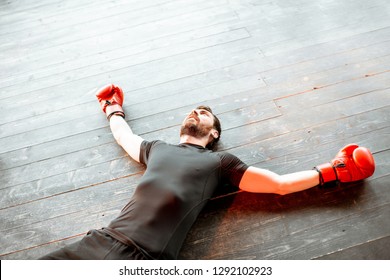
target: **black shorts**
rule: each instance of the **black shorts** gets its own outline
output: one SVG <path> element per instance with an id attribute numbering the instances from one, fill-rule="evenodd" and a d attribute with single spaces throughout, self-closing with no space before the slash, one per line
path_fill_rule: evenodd
<path id="1" fill-rule="evenodd" d="M 83 239 L 39 258 L 43 260 L 143 260 L 147 259 L 137 247 L 124 244 L 113 238 L 102 230 L 90 230 Z"/>

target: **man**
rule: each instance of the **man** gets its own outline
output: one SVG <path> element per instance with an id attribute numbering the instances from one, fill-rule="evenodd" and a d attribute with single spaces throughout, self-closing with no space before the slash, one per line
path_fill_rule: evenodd
<path id="1" fill-rule="evenodd" d="M 98 91 L 96 95 L 109 121 L 113 135 L 117 142 L 135 161 L 145 164 L 147 168 L 129 203 L 123 208 L 119 216 L 105 228 L 90 231 L 82 240 L 43 257 L 43 259 L 175 259 L 187 234 L 198 215 L 217 188 L 227 183 L 236 186 L 245 191 L 259 193 L 274 193 L 282 195 L 304 190 L 316 186 L 322 186 L 330 182 L 350 182 L 364 179 L 374 174 L 375 164 L 372 155 L 368 149 L 351 144 L 343 148 L 331 162 L 320 165 L 311 170 L 283 175 L 279 175 L 267 170 L 249 166 L 233 155 L 226 152 L 214 152 L 210 150 L 218 141 L 221 135 L 220 122 L 209 107 L 201 106 L 191 111 L 182 123 L 179 144 L 173 145 L 160 141 L 146 141 L 132 132 L 126 121 L 122 106 L 124 97 L 122 89 L 114 85 L 107 85 Z"/>

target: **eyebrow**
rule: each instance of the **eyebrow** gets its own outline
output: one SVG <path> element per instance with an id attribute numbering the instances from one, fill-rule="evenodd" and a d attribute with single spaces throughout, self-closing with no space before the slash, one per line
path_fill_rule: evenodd
<path id="1" fill-rule="evenodd" d="M 209 110 L 203 109 L 197 109 L 201 111 L 201 112 L 205 112 L 206 114 L 211 116 L 212 115 L 211 112 L 207 111 Z"/>

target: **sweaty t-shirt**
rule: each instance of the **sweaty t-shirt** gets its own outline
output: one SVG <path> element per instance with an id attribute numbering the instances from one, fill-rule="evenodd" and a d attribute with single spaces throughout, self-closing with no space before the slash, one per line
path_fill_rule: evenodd
<path id="1" fill-rule="evenodd" d="M 198 145 L 188 144 L 171 145 L 162 141 L 142 141 L 139 161 L 147 166 L 146 170 L 130 201 L 122 210 L 119 216 L 111 222 L 107 229 L 107 233 L 121 241 L 125 238 L 137 246 L 148 255 L 157 259 L 176 259 L 185 237 L 202 209 L 218 187 L 226 183 L 234 186 L 238 186 L 242 177 L 248 166 L 232 154 L 225 152 L 213 152 Z"/>

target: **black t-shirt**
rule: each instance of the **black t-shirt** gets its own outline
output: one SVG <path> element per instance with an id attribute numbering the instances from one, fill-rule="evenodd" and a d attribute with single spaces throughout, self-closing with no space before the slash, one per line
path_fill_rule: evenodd
<path id="1" fill-rule="evenodd" d="M 110 223 L 107 233 L 120 240 L 124 236 L 137 246 L 154 258 L 161 259 L 176 259 L 185 237 L 202 209 L 218 187 L 226 183 L 238 186 L 242 177 L 248 166 L 232 154 L 225 152 L 213 152 L 198 145 L 188 144 L 171 145 L 161 141 L 142 141 L 139 161 L 147 165 L 146 170 L 130 201 L 122 210 L 119 216 Z"/>

